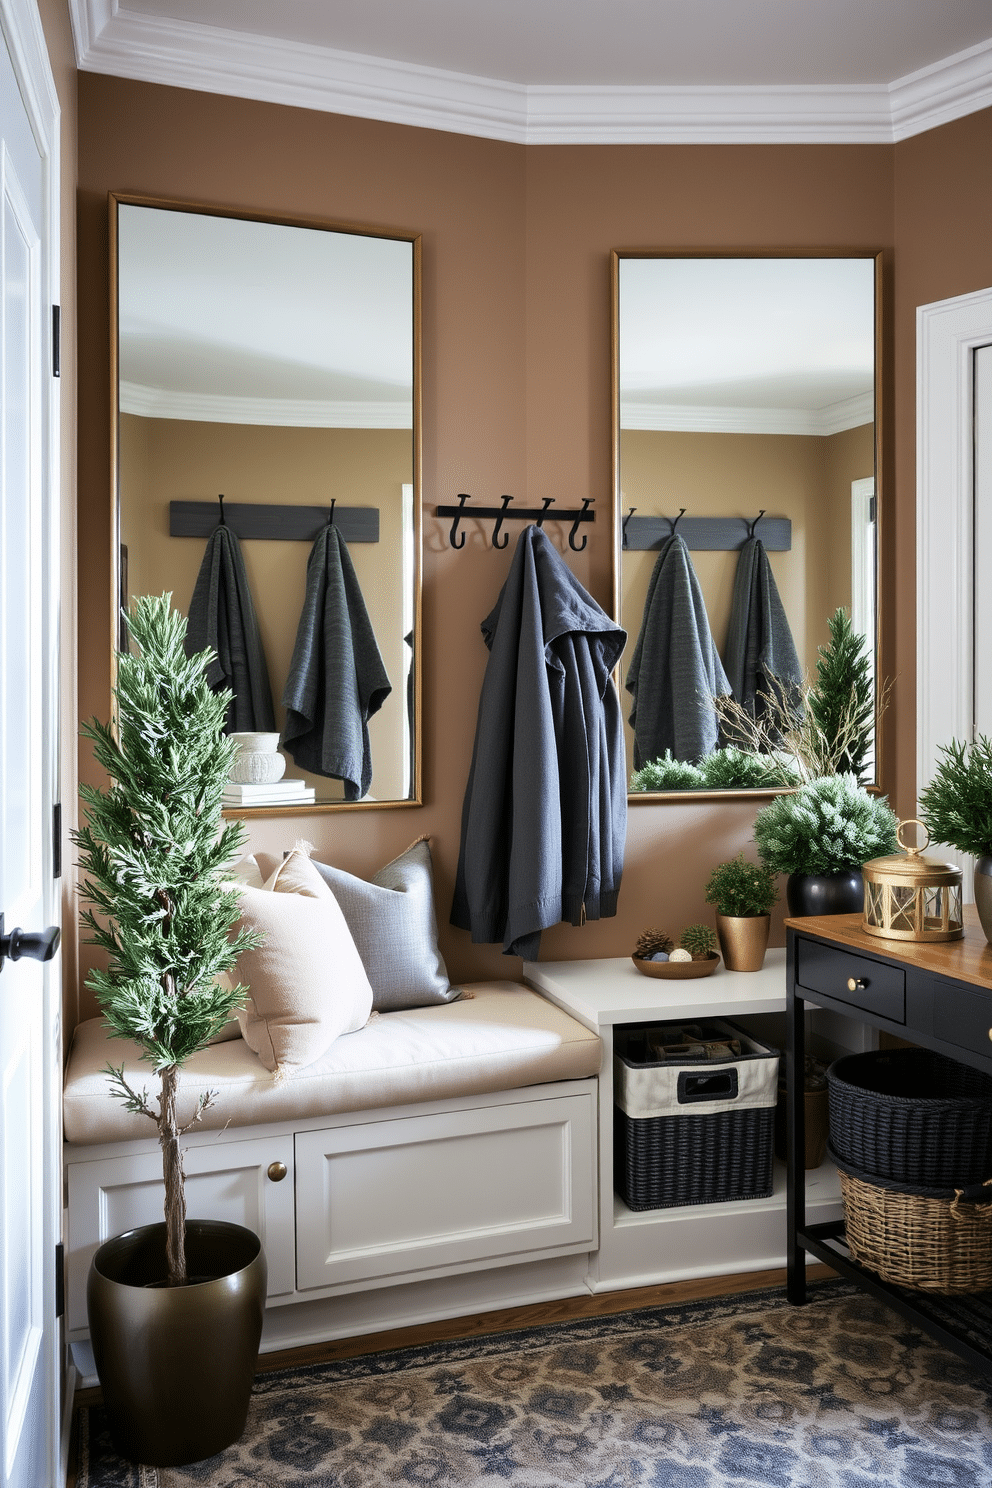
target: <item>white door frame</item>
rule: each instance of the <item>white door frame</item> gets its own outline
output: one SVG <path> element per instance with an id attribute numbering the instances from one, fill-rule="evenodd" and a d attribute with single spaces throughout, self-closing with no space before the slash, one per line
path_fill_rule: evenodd
<path id="1" fill-rule="evenodd" d="M 0 0 L 0 24 L 45 173 L 44 210 L 41 250 L 42 302 L 49 307 L 61 303 L 60 217 L 61 207 L 60 156 L 60 106 L 36 0 Z M 44 1304 L 49 1325 L 43 1347 L 50 1409 L 45 1453 L 52 1482 L 65 1482 L 71 1412 L 71 1379 L 68 1383 L 61 1418 L 58 1408 L 62 1362 L 61 1327 L 56 1323 L 55 1246 L 61 1235 L 61 987 L 54 971 L 60 962 L 42 968 L 46 1031 L 51 1033 L 51 1046 L 45 1050 L 43 1081 L 46 1128 L 42 1134 L 42 1156 L 50 1198 L 45 1219 Z M 43 400 L 42 540 L 45 565 L 42 655 L 51 664 L 39 684 L 43 689 L 43 723 L 46 757 L 41 766 L 47 774 L 53 801 L 58 800 L 60 716 L 59 663 L 61 556 L 60 512 L 61 494 L 61 424 L 59 382 L 48 375 Z M 60 919 L 60 892 L 53 875 L 53 832 L 48 831 L 42 846 L 42 865 L 50 896 L 49 924 Z M 43 330 L 52 325 L 48 311 Z M 46 370 L 50 371 L 50 358 L 45 356 Z"/>
<path id="2" fill-rule="evenodd" d="M 975 349 L 992 341 L 992 288 L 918 307 L 917 318 L 917 795 L 933 774 L 940 746 L 953 738 L 971 740 L 974 712 L 974 541 L 973 361 Z M 949 847 L 945 854 L 965 867 L 971 860 Z M 965 875 L 966 898 L 971 896 L 970 873 Z"/>

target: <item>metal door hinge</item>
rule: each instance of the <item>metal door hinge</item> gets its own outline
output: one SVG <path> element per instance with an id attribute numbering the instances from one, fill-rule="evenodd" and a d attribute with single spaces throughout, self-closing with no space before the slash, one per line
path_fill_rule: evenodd
<path id="1" fill-rule="evenodd" d="M 53 807 L 53 878 L 57 879 L 62 876 L 62 811 L 61 802 L 56 802 Z"/>
<path id="2" fill-rule="evenodd" d="M 55 1248 L 55 1315 L 57 1319 L 65 1315 L 65 1287 L 64 1244 L 60 1241 Z"/>
<path id="3" fill-rule="evenodd" d="M 869 502 L 869 514 L 868 521 L 873 524 L 877 521 L 877 499 L 876 495 L 871 495 Z"/>
<path id="4" fill-rule="evenodd" d="M 52 375 L 56 378 L 60 378 L 60 305 L 52 305 Z"/>

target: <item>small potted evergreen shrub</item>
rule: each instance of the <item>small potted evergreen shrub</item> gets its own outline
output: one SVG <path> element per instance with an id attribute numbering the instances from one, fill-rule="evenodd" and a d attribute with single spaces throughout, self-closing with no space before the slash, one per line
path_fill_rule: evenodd
<path id="1" fill-rule="evenodd" d="M 809 781 L 794 792 L 777 797 L 756 813 L 754 839 L 760 860 L 771 872 L 788 874 L 787 899 L 790 915 L 800 916 L 858 912 L 863 909 L 862 865 L 871 858 L 892 853 L 896 847 L 897 818 L 884 797 L 871 796 L 852 775 L 835 775 Z"/>
<path id="2" fill-rule="evenodd" d="M 735 859 L 718 865 L 712 872 L 705 889 L 705 900 L 716 907 L 716 927 L 724 962 L 730 971 L 758 971 L 762 967 L 770 929 L 770 910 L 778 898 L 774 872 L 764 864 L 747 861 L 741 851 Z"/>
<path id="3" fill-rule="evenodd" d="M 88 976 L 111 1034 L 134 1041 L 160 1081 L 156 1098 L 127 1078 L 123 1065 L 107 1064 L 108 1092 L 135 1114 L 136 1136 L 156 1130 L 163 1157 L 165 1220 L 110 1239 L 97 1249 L 87 1289 L 92 1343 L 115 1447 L 126 1458 L 160 1467 L 200 1461 L 234 1442 L 244 1430 L 265 1301 L 266 1266 L 257 1236 L 243 1227 L 218 1221 L 186 1219 L 181 1138 L 214 1101 L 209 1093 L 181 1115 L 180 1071 L 189 1057 L 206 1046 L 240 1005 L 246 989 L 219 979 L 259 937 L 247 932 L 232 933 L 240 908 L 225 867 L 244 843 L 243 825 L 222 822 L 222 794 L 237 745 L 222 734 L 231 693 L 212 690 L 205 677 L 210 651 L 189 658 L 185 651 L 186 622 L 166 596 L 136 600 L 127 625 L 139 651 L 117 654 L 117 727 L 97 722 L 84 726 L 97 762 L 110 776 L 109 788 L 81 786 L 86 823 L 76 834 L 90 942 L 105 951 L 108 965 Z"/>
<path id="4" fill-rule="evenodd" d="M 664 755 L 646 764 L 631 774 L 629 789 L 631 793 L 649 793 L 665 791 L 683 791 L 699 789 L 703 783 L 699 768 L 691 762 L 675 759 L 668 749 Z"/>
<path id="5" fill-rule="evenodd" d="M 986 939 L 992 944 L 992 740 L 981 734 L 971 745 L 955 740 L 940 748 L 940 756 L 932 778 L 919 797 L 921 817 L 932 839 L 975 857 L 974 883 L 975 903 Z"/>

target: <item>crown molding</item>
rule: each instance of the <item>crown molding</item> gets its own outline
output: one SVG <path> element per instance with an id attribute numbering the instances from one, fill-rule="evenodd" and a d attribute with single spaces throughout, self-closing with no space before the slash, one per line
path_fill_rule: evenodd
<path id="1" fill-rule="evenodd" d="M 241 397 L 165 390 L 122 380 L 119 387 L 119 407 L 121 412 L 142 417 L 244 425 L 274 425 L 290 427 L 412 429 L 412 404 L 401 400 L 394 402 L 323 401 Z"/>
<path id="2" fill-rule="evenodd" d="M 119 8 L 116 0 L 69 0 L 78 66 L 82 70 L 208 92 L 524 144 L 839 143 L 892 143 L 992 105 L 992 39 L 887 85 L 705 86 L 528 86 L 165 18 L 152 18 Z"/>
<path id="3" fill-rule="evenodd" d="M 870 391 L 816 410 L 784 408 L 750 407 L 728 407 L 704 405 L 665 405 L 621 401 L 620 423 L 623 430 L 637 430 L 716 433 L 829 436 L 874 422 L 874 396 Z"/>

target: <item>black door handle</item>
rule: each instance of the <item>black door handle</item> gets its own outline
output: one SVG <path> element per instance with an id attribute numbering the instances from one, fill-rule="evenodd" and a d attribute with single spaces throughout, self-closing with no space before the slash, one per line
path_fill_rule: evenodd
<path id="1" fill-rule="evenodd" d="M 18 926 L 8 935 L 4 933 L 4 916 L 0 913 L 0 971 L 6 959 L 17 960 L 26 957 L 40 961 L 50 961 L 54 956 L 59 946 L 61 935 L 60 926 L 51 926 L 44 931 L 36 932 L 24 931 Z"/>

